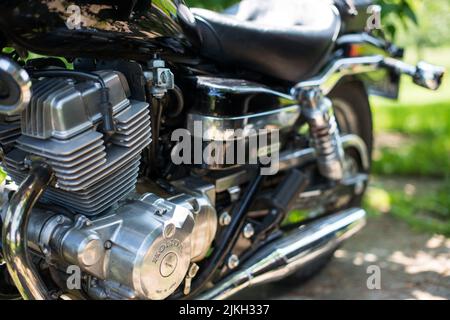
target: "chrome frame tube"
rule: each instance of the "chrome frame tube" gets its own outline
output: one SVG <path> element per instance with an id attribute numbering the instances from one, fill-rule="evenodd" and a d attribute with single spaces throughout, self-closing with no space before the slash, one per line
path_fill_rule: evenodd
<path id="1" fill-rule="evenodd" d="M 213 88 L 222 92 L 227 92 L 235 94 L 262 93 L 270 94 L 295 102 L 299 101 L 299 97 L 304 90 L 320 89 L 324 95 L 329 94 L 342 78 L 346 76 L 372 72 L 382 68 L 389 69 L 399 73 L 411 76 L 417 84 L 433 90 L 436 90 L 440 85 L 445 69 L 440 67 L 427 64 L 421 62 L 416 66 L 410 65 L 400 60 L 382 55 L 370 55 L 368 56 L 340 58 L 332 61 L 326 66 L 320 74 L 310 79 L 298 83 L 292 88 L 289 93 L 280 92 L 267 87 L 258 83 L 240 80 L 226 79 L 217 79 L 209 77 L 199 77 L 199 81 L 198 85 L 201 87 Z M 363 39 L 354 39 L 357 43 L 364 41 L 370 43 L 378 39 L 374 38 Z M 345 42 L 352 38 L 340 38 Z M 227 83 L 226 80 L 235 82 L 233 84 Z M 378 46 L 382 43 L 375 44 Z"/>
<path id="2" fill-rule="evenodd" d="M 53 178 L 53 173 L 50 167 L 46 164 L 42 162 L 37 162 L 33 164 L 28 176 L 23 182 L 10 200 L 2 230 L 3 255 L 13 281 L 22 296 L 24 300 L 47 300 L 52 298 L 30 259 L 27 243 L 27 233 L 29 220 L 33 207 Z"/>
<path id="3" fill-rule="evenodd" d="M 346 76 L 372 72 L 382 68 L 389 69 L 401 74 L 410 75 L 415 83 L 423 87 L 433 90 L 437 90 L 440 86 L 445 72 L 445 68 L 421 62 L 414 66 L 397 59 L 380 55 L 372 55 L 370 56 L 354 57 L 337 59 L 333 61 L 325 68 L 321 74 L 311 79 L 300 82 L 291 89 L 291 96 L 296 100 L 300 97 L 303 91 L 315 88 L 319 88 L 325 96 L 329 94 L 342 78 Z"/>
<path id="4" fill-rule="evenodd" d="M 329 64 L 322 73 L 312 79 L 301 82 L 295 85 L 291 90 L 291 95 L 294 97 L 298 97 L 303 90 L 308 90 L 312 88 L 317 88 L 321 89 L 324 95 L 328 95 L 341 79 L 345 76 L 371 72 L 376 70 L 381 66 L 384 61 L 385 57 L 381 55 L 375 55 L 373 56 L 357 57 L 337 59 Z"/>
<path id="5" fill-rule="evenodd" d="M 246 288 L 256 285 L 276 281 L 290 275 L 310 262 L 338 247 L 341 242 L 347 239 L 364 227 L 366 220 L 366 212 L 362 209 L 354 208 L 319 220 L 295 231 L 279 240 L 271 244 L 269 244 L 254 255 L 236 272 L 218 283 L 211 289 L 199 296 L 198 299 L 204 300 L 211 299 L 221 300 L 229 297 Z"/>

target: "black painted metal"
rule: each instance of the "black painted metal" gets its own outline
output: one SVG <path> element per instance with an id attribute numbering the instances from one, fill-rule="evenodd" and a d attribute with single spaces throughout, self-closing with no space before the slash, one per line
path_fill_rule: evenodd
<path id="1" fill-rule="evenodd" d="M 184 4 L 183 0 L 76 0 L 67 1 L 57 0 L 42 0 L 38 1 L 20 0 L 0 0 L 0 29 L 9 40 L 31 51 L 42 54 L 70 57 L 105 57 L 110 59 L 116 57 L 135 59 L 150 59 L 154 53 L 158 53 L 169 58 L 188 54 L 192 47 L 188 37 L 195 38 L 194 27 L 195 23 L 190 19 L 189 10 Z M 76 21 L 77 15 L 81 19 Z"/>

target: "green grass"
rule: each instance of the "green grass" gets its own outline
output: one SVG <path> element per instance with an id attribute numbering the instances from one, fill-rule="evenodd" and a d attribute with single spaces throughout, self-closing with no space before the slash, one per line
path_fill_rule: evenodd
<path id="1" fill-rule="evenodd" d="M 450 237 L 450 180 L 443 184 L 435 190 L 407 191 L 407 188 L 402 189 L 398 187 L 394 187 L 383 184 L 382 180 L 376 179 L 370 188 L 364 201 L 364 205 L 370 216 L 378 216 L 389 213 L 395 217 L 408 223 L 414 230 L 425 232 L 442 234 Z M 420 185 L 420 180 L 415 183 Z M 413 188 L 411 185 L 405 185 Z"/>

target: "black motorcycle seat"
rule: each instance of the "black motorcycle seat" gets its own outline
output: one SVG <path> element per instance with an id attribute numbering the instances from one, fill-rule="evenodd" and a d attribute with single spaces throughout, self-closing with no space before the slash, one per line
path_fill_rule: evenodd
<path id="1" fill-rule="evenodd" d="M 327 59 L 340 30 L 341 22 L 339 13 L 335 6 L 326 0 L 245 0 L 222 13 L 215 12 L 203 9 L 192 9 L 197 21 L 197 25 L 201 38 L 201 54 L 211 60 L 244 69 L 261 73 L 268 76 L 290 82 L 298 82 L 314 75 L 324 64 Z"/>

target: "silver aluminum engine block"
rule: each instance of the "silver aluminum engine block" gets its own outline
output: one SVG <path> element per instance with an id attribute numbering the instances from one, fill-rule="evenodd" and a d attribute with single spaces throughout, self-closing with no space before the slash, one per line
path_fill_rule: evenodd
<path id="1" fill-rule="evenodd" d="M 20 117 L 5 117 L 0 126 L 0 142 L 5 151 L 4 166 L 10 176 L 19 184 L 27 174 L 29 160 L 35 157 L 42 158 L 53 167 L 56 177 L 56 183 L 46 191 L 44 198 L 49 201 L 66 207 L 78 213 L 90 216 L 103 212 L 135 189 L 142 151 L 151 141 L 151 131 L 149 111 L 149 105 L 145 102 L 129 100 L 130 90 L 124 76 L 118 72 L 108 71 L 99 71 L 100 75 L 109 89 L 114 119 L 116 124 L 117 132 L 107 141 L 98 128 L 101 123 L 100 98 L 100 84 L 90 81 L 77 82 L 68 78 L 49 78 L 32 82 L 33 95 L 30 103 Z"/>

